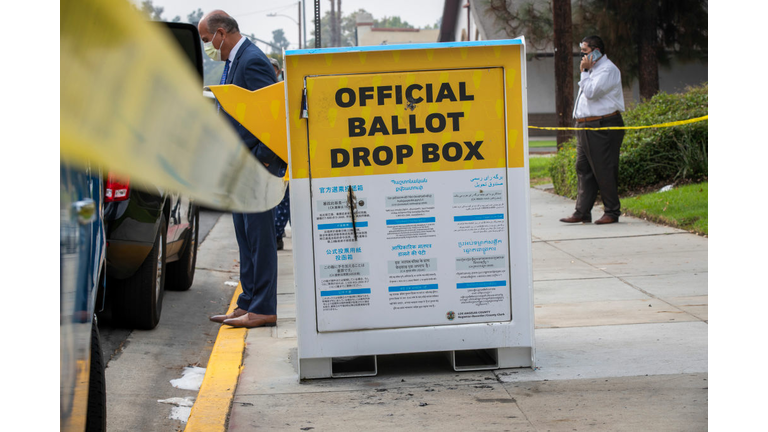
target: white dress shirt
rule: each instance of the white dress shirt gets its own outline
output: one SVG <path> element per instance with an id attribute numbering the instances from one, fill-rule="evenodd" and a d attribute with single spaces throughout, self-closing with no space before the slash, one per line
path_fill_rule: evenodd
<path id="1" fill-rule="evenodd" d="M 575 104 L 573 116 L 575 119 L 589 117 L 601 116 L 625 110 L 620 71 L 604 54 L 594 65 L 592 69 L 586 72 L 582 71 L 579 85 L 580 89 Z"/>
<path id="2" fill-rule="evenodd" d="M 241 36 L 241 37 L 234 47 L 232 49 L 229 54 L 228 59 L 230 62 L 230 67 L 231 67 L 235 59 L 237 53 L 239 49 L 244 42 L 245 41 L 245 37 Z"/>

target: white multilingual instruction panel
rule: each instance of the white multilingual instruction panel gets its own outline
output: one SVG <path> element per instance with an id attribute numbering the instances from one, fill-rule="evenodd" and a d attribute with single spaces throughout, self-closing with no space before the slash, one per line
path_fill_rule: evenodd
<path id="1" fill-rule="evenodd" d="M 317 331 L 325 332 L 511 321 L 508 200 L 503 73 L 501 68 L 383 74 L 308 77 L 309 152 L 317 323 Z"/>
<path id="2" fill-rule="evenodd" d="M 312 180 L 318 331 L 332 331 L 505 321 L 511 320 L 508 244 L 507 203 L 504 169 L 483 169 L 401 175 L 362 176 L 344 179 L 316 179 Z M 354 227 L 349 202 L 354 209 Z"/>

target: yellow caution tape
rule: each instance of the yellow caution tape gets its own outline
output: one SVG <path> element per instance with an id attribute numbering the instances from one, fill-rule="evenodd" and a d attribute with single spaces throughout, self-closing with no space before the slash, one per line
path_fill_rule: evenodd
<path id="1" fill-rule="evenodd" d="M 612 127 L 590 128 L 560 127 L 546 127 L 528 126 L 529 129 L 554 130 L 629 130 L 655 128 L 664 128 L 699 122 L 708 120 L 708 115 L 691 119 L 646 126 L 634 126 Z"/>
<path id="2" fill-rule="evenodd" d="M 125 1 L 91 0 L 64 0 L 60 3 L 61 159 L 75 163 L 91 162 L 122 175 L 128 175 L 134 183 L 153 186 L 182 193 L 205 205 L 242 212 L 258 212 L 272 208 L 283 199 L 286 183 L 268 172 L 250 153 L 230 126 L 202 96 L 202 83 L 169 34 L 157 24 L 146 21 L 135 8 Z"/>

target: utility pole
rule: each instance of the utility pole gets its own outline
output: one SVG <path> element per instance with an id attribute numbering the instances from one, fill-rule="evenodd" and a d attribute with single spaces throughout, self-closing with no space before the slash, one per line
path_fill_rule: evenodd
<path id="1" fill-rule="evenodd" d="M 342 19 L 341 0 L 337 0 L 337 8 L 336 21 L 337 19 L 336 28 L 336 36 L 337 46 L 343 46 L 342 39 Z"/>
<path id="2" fill-rule="evenodd" d="M 331 32 L 330 45 L 328 46 L 336 47 L 336 21 L 335 0 L 330 0 L 331 5 L 330 18 L 330 34 Z"/>
<path id="3" fill-rule="evenodd" d="M 266 15 L 270 17 L 282 16 L 290 19 L 297 24 L 299 33 L 298 36 L 298 48 L 301 49 L 302 47 L 302 3 L 300 0 L 298 3 L 298 21 L 287 15 L 272 13 Z"/>
<path id="4" fill-rule="evenodd" d="M 301 26 L 302 20 L 302 1 L 298 1 L 298 27 L 299 31 L 298 38 L 299 49 L 302 49 L 302 24 Z"/>
<path id="5" fill-rule="evenodd" d="M 314 9 L 315 18 L 314 22 L 315 26 L 315 48 L 322 48 L 321 41 L 321 33 L 320 0 L 315 0 Z"/>
<path id="6" fill-rule="evenodd" d="M 306 21 L 307 23 L 306 16 L 306 0 L 302 2 L 302 6 L 303 32 L 303 45 L 306 49 L 307 47 L 307 40 L 306 36 L 307 34 Z"/>

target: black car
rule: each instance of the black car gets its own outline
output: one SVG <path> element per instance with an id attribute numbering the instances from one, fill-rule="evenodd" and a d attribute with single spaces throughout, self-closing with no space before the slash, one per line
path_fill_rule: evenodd
<path id="1" fill-rule="evenodd" d="M 142 329 L 152 329 L 160 322 L 164 289 L 186 291 L 193 283 L 197 249 L 199 210 L 194 203 L 182 196 L 157 189 L 151 192 L 143 189 L 131 188 L 129 182 L 109 175 L 106 182 L 104 219 L 107 227 L 107 253 L 106 257 L 107 295 L 114 319 L 126 326 Z"/>
<path id="2" fill-rule="evenodd" d="M 142 329 L 153 329 L 160 321 L 164 289 L 183 291 L 189 289 L 194 279 L 198 240 L 199 209 L 195 203 L 178 194 L 146 186 L 139 188 L 133 187 L 129 179 L 121 178 L 109 173 L 105 183 L 105 203 L 104 216 L 107 232 L 106 274 L 107 278 L 107 302 L 110 306 L 112 317 L 116 322 L 128 327 Z M 159 23 L 166 27 L 175 38 L 200 76 L 202 88 L 202 54 L 199 35 L 195 26 L 185 23 Z"/>

